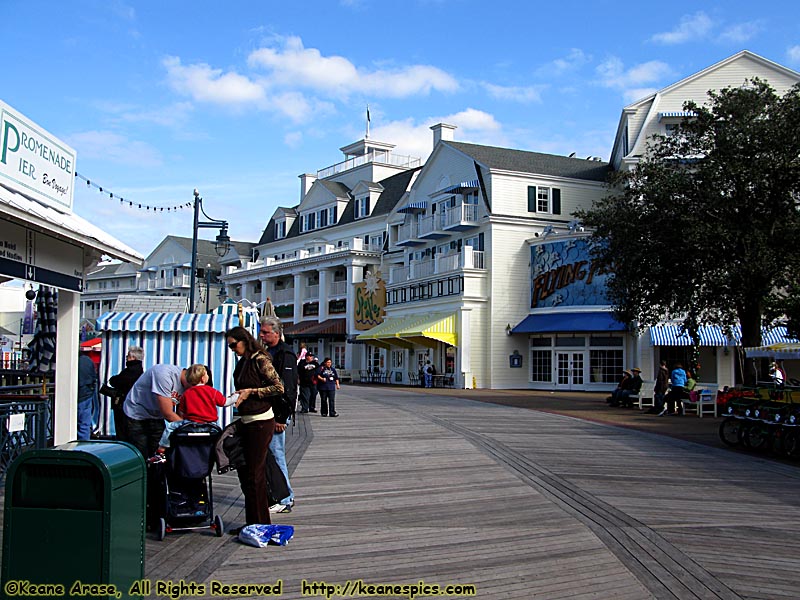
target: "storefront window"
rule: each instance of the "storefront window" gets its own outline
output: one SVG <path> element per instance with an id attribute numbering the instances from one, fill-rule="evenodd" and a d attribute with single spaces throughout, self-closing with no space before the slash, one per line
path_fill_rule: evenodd
<path id="1" fill-rule="evenodd" d="M 385 370 L 385 362 L 384 353 L 381 348 L 373 346 L 368 346 L 367 359 L 367 368 L 371 371 L 381 371 Z"/>
<path id="2" fill-rule="evenodd" d="M 336 344 L 332 346 L 333 358 L 333 366 L 338 369 L 345 369 L 345 354 L 346 346 L 343 344 Z"/>
<path id="3" fill-rule="evenodd" d="M 624 367 L 622 350 L 590 350 L 590 370 L 592 383 L 617 383 L 620 379 Z"/>
<path id="4" fill-rule="evenodd" d="M 549 350 L 531 350 L 531 381 L 536 382 L 552 382 L 552 352 Z"/>
<path id="5" fill-rule="evenodd" d="M 394 369 L 402 369 L 404 365 L 404 359 L 405 351 L 401 350 L 393 350 L 391 353 L 391 367 Z"/>

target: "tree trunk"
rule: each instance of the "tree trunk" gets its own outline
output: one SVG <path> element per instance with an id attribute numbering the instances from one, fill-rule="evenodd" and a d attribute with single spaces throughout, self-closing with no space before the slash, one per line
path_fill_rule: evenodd
<path id="1" fill-rule="evenodd" d="M 741 343 L 742 348 L 760 346 L 762 342 L 761 331 L 762 309 L 759 301 L 751 301 L 741 306 L 737 310 L 742 334 Z M 752 387 L 756 385 L 759 365 L 757 359 L 746 358 L 744 365 L 744 370 L 743 374 L 744 384 Z"/>

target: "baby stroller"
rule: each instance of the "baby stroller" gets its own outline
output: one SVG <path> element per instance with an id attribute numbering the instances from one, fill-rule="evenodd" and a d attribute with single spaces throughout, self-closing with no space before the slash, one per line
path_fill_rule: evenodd
<path id="1" fill-rule="evenodd" d="M 165 463 L 161 464 L 161 490 L 165 497 L 162 505 L 163 515 L 159 520 L 157 531 L 158 539 L 163 540 L 167 533 L 179 530 L 201 529 L 209 526 L 219 538 L 224 530 L 222 518 L 218 515 L 214 515 L 211 471 L 215 460 L 215 445 L 222 431 L 215 423 L 186 423 L 170 434 L 170 446 L 167 450 Z"/>

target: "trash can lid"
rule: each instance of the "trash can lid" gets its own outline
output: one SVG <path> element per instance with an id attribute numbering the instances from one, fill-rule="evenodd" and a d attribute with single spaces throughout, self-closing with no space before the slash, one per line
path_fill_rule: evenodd
<path id="1" fill-rule="evenodd" d="M 144 480 L 146 472 L 145 460 L 135 447 L 125 442 L 97 440 L 95 441 L 73 441 L 51 448 L 29 451 L 20 456 L 17 462 L 26 462 L 73 463 L 78 462 L 89 463 L 95 466 L 108 481 L 112 489 L 121 487 L 132 482 Z"/>

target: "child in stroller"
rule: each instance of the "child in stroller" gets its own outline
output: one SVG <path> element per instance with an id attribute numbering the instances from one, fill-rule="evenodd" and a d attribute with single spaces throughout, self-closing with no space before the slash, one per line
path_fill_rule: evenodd
<path id="1" fill-rule="evenodd" d="M 213 515 L 211 472 L 213 465 L 215 444 L 221 433 L 220 428 L 214 423 L 218 420 L 217 407 L 235 403 L 235 398 L 229 401 L 217 390 L 211 387 L 209 370 L 203 365 L 195 364 L 188 368 L 186 378 L 190 386 L 178 402 L 178 413 L 184 420 L 168 423 L 160 441 L 157 453 L 148 460 L 149 466 L 156 471 L 155 476 L 160 516 L 157 532 L 161 540 L 168 531 L 176 529 L 192 529 L 206 526 L 201 523 L 210 523 L 218 536 L 222 535 L 223 528 L 221 518 Z"/>

